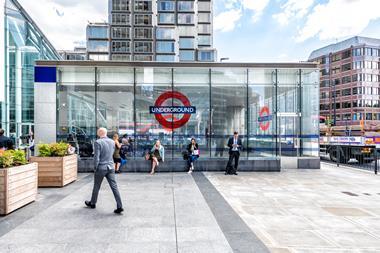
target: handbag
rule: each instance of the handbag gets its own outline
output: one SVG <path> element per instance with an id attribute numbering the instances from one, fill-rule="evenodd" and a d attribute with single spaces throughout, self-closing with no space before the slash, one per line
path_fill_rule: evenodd
<path id="1" fill-rule="evenodd" d="M 200 152 L 199 153 L 199 149 L 193 151 L 193 155 L 198 156 L 199 156 Z"/>

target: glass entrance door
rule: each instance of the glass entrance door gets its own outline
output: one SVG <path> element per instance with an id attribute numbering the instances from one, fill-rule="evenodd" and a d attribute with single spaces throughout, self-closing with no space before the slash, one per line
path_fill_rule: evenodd
<path id="1" fill-rule="evenodd" d="M 281 169 L 297 169 L 298 165 L 298 161 L 300 145 L 299 127 L 300 117 L 297 113 L 278 113 L 278 125 L 279 129 L 278 133 L 279 133 L 278 137 L 279 153 L 281 161 Z"/>

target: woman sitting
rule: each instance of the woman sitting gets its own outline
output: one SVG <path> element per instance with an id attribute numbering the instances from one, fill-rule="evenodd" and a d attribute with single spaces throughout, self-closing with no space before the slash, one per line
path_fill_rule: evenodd
<path id="1" fill-rule="evenodd" d="M 164 156 L 165 150 L 164 152 L 164 147 L 161 145 L 160 140 L 156 140 L 155 144 L 154 145 L 151 150 L 150 155 L 150 159 L 152 162 L 152 166 L 150 174 L 153 175 L 155 172 L 156 167 L 160 165 L 159 164 L 160 162 L 164 162 Z"/>
<path id="2" fill-rule="evenodd" d="M 187 148 L 188 154 L 188 163 L 189 169 L 188 173 L 190 174 L 193 172 L 194 168 L 194 163 L 199 157 L 199 150 L 198 145 L 195 139 L 196 138 L 192 138 L 190 143 Z"/>

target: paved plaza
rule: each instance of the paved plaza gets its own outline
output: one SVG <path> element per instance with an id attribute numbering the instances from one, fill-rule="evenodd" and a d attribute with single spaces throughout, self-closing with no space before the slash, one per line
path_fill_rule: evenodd
<path id="1" fill-rule="evenodd" d="M 221 173 L 204 172 L 191 175 L 183 173 L 164 173 L 151 176 L 144 174 L 124 174 L 116 175 L 124 202 L 126 212 L 122 215 L 116 215 L 112 212 L 115 206 L 112 194 L 105 180 L 96 210 L 84 208 L 84 200 L 89 199 L 92 187 L 92 174 L 81 174 L 78 181 L 64 188 L 40 189 L 37 201 L 5 217 L 0 217 L 0 252 L 145 252 L 149 253 L 162 252 L 198 252 L 202 253 L 253 252 L 295 253 L 302 252 L 348 252 L 365 253 L 380 252 L 380 190 L 379 177 L 369 172 L 342 167 L 338 168 L 324 164 L 321 170 L 289 170 L 278 173 L 241 173 L 237 176 L 226 176 Z"/>

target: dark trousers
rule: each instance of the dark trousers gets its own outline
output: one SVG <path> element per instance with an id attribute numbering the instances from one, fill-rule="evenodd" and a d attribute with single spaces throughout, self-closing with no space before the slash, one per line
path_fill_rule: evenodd
<path id="1" fill-rule="evenodd" d="M 92 205 L 97 203 L 98 194 L 104 177 L 106 177 L 107 180 L 110 186 L 114 196 L 117 204 L 117 208 L 122 208 L 122 203 L 120 195 L 115 178 L 115 172 L 114 168 L 110 167 L 106 166 L 108 167 L 99 168 L 95 171 L 94 176 L 94 184 L 91 201 Z"/>
<path id="2" fill-rule="evenodd" d="M 233 174 L 237 172 L 238 166 L 239 161 L 240 153 L 239 151 L 231 151 L 229 154 L 229 160 L 226 169 L 226 173 L 229 174 Z M 235 163 L 233 168 L 232 163 L 235 158 Z"/>

